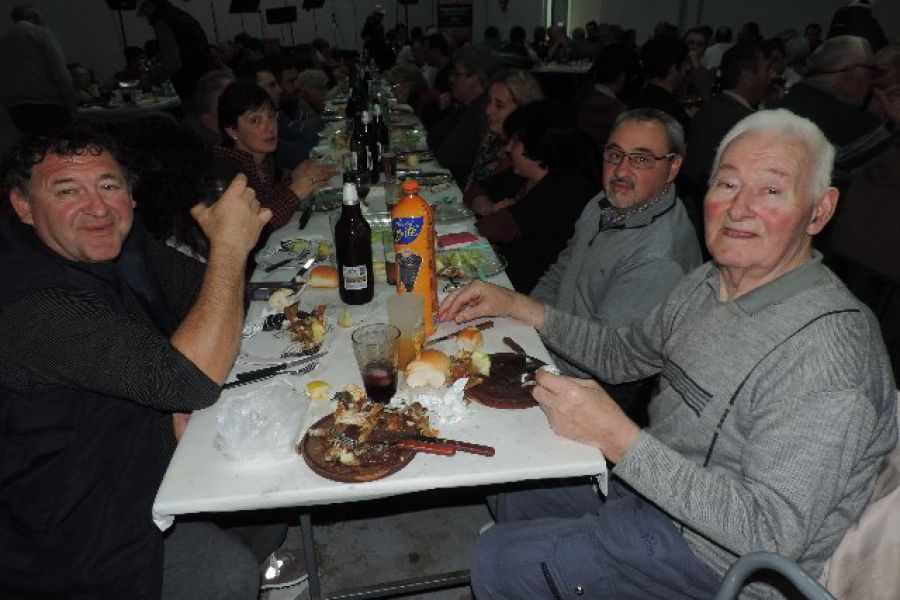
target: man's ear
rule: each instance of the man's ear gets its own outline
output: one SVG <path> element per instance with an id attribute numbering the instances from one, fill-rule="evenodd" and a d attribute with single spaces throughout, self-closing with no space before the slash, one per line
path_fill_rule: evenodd
<path id="1" fill-rule="evenodd" d="M 30 201 L 20 189 L 14 188 L 10 193 L 10 202 L 14 210 L 22 222 L 30 225 L 34 225 Z"/>
<path id="2" fill-rule="evenodd" d="M 667 183 L 672 183 L 675 179 L 679 172 L 683 162 L 683 155 L 677 154 L 670 161 L 669 169 L 669 173 L 667 179 Z"/>
<path id="3" fill-rule="evenodd" d="M 835 212 L 839 195 L 838 189 L 834 187 L 828 187 L 817 205 L 814 206 L 812 216 L 807 228 L 808 235 L 815 235 L 821 232 L 833 216 Z"/>

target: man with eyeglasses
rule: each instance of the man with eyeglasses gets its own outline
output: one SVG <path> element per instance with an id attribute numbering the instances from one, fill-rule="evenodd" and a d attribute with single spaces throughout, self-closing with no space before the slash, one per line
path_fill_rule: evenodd
<path id="1" fill-rule="evenodd" d="M 640 429 L 595 382 L 538 371 L 532 394 L 556 434 L 598 449 L 613 467 L 603 498 L 585 481 L 562 480 L 499 494 L 491 506 L 497 523 L 479 536 L 471 573 L 472 588 L 478 600 L 534 599 L 713 600 L 727 571 L 742 555 L 772 551 L 796 562 L 814 579 L 871 498 L 885 458 L 897 443 L 896 396 L 890 366 L 875 318 L 825 265 L 811 243 L 834 215 L 839 192 L 829 184 L 835 149 L 812 122 L 784 110 L 765 110 L 746 117 L 727 133 L 716 154 L 710 190 L 705 199 L 706 240 L 713 260 L 689 273 L 646 317 L 627 327 L 611 327 L 566 313 L 509 290 L 479 280 L 449 294 L 440 307 L 440 318 L 460 322 L 489 315 L 511 317 L 537 329 L 545 343 L 581 362 L 598 376 L 621 382 L 659 372 L 661 381 L 650 406 L 650 425 Z M 794 591 L 784 581 L 767 574 L 751 578 L 740 600 L 777 600 Z"/>
<path id="2" fill-rule="evenodd" d="M 781 101 L 780 106 L 813 121 L 837 149 L 834 178 L 835 185 L 844 188 L 849 181 L 851 171 L 881 154 L 891 144 L 891 134 L 883 122 L 864 108 L 865 99 L 869 96 L 877 69 L 871 47 L 864 38 L 848 35 L 840 35 L 826 40 L 809 56 L 806 78 L 793 86 Z"/>
<path id="3" fill-rule="evenodd" d="M 603 151 L 603 192 L 588 204 L 576 224 L 574 234 L 554 265 L 549 268 L 532 291 L 531 297 L 565 312 L 612 326 L 624 326 L 637 321 L 672 290 L 685 274 L 700 264 L 701 256 L 695 233 L 673 183 L 682 163 L 684 140 L 682 128 L 674 118 L 657 109 L 634 109 L 623 113 L 617 118 Z M 636 421 L 646 422 L 645 406 L 653 380 L 606 386 L 610 393 Z M 583 367 L 556 354 L 554 359 L 565 374 L 580 377 L 591 377 Z"/>

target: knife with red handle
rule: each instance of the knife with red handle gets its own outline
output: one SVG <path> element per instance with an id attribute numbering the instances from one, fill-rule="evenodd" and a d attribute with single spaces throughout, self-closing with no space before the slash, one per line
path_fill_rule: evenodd
<path id="1" fill-rule="evenodd" d="M 430 439 L 422 440 L 414 438 L 401 438 L 389 443 L 398 447 L 420 452 L 448 456 L 452 456 L 456 454 L 456 448 L 452 445 L 439 442 L 432 442 Z"/>
<path id="2" fill-rule="evenodd" d="M 490 457 L 495 455 L 495 448 L 489 446 L 457 440 L 419 435 L 416 436 L 410 436 L 404 439 L 414 440 L 424 442 L 449 446 L 456 451 L 480 455 Z"/>

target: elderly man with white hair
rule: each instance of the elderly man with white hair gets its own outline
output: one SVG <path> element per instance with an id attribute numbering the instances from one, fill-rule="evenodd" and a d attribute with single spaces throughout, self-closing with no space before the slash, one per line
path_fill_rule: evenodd
<path id="1" fill-rule="evenodd" d="M 786 555 L 815 576 L 870 497 L 881 461 L 897 440 L 894 384 L 881 337 L 873 316 L 822 263 L 811 242 L 833 215 L 839 192 L 829 184 L 834 150 L 814 123 L 783 110 L 757 112 L 739 122 L 724 138 L 717 153 L 705 206 L 706 238 L 713 260 L 690 273 L 661 304 L 636 325 L 615 329 L 573 316 L 502 288 L 478 282 L 451 294 L 441 307 L 441 317 L 463 321 L 482 315 L 508 315 L 536 327 L 549 347 L 588 366 L 604 381 L 627 381 L 660 373 L 660 388 L 649 406 L 650 425 L 642 430 L 629 420 L 603 390 L 593 382 L 538 372 L 534 394 L 555 433 L 598 448 L 613 465 L 609 494 L 601 499 L 590 486 L 562 482 L 557 486 L 500 494 L 495 505 L 496 524 L 480 537 L 472 573 L 473 588 L 479 600 L 506 598 L 712 599 L 726 570 L 743 554 L 763 550 Z M 756 580 L 740 598 L 781 598 L 772 580 Z"/>
<path id="2" fill-rule="evenodd" d="M 826 40 L 808 57 L 806 77 L 792 87 L 778 105 L 814 122 L 837 149 L 835 164 L 835 183 L 842 184 L 847 181 L 852 170 L 882 153 L 891 144 L 891 134 L 883 122 L 865 109 L 864 103 L 871 90 L 874 77 L 878 70 L 869 42 L 858 36 L 840 35 Z"/>
<path id="3" fill-rule="evenodd" d="M 296 81 L 297 89 L 297 104 L 295 120 L 302 128 L 319 133 L 324 129 L 324 123 L 321 116 L 328 91 L 328 77 L 322 69 L 306 69 L 299 74 Z"/>

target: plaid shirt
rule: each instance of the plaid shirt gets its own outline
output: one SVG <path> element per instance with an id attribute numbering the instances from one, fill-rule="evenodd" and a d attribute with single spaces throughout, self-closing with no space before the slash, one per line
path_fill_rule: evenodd
<path id="1" fill-rule="evenodd" d="M 273 217 L 269 224 L 272 229 L 278 229 L 288 222 L 302 200 L 290 188 L 291 178 L 290 173 L 285 172 L 282 177 L 277 178 L 273 155 L 268 155 L 262 163 L 257 166 L 251 154 L 233 147 L 226 147 L 216 143 L 210 150 L 215 163 L 223 163 L 236 168 L 247 176 L 249 186 L 256 192 L 256 196 L 262 207 L 268 208 L 273 212 Z"/>

